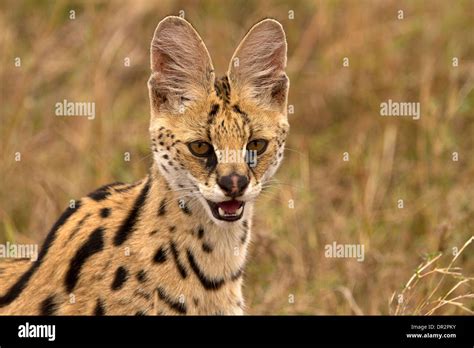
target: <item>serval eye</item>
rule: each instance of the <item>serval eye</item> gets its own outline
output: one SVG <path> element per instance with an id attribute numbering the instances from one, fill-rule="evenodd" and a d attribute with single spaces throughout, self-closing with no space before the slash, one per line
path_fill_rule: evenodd
<path id="1" fill-rule="evenodd" d="M 211 145 L 209 143 L 202 141 L 195 141 L 188 144 L 188 147 L 190 151 L 194 156 L 201 157 L 207 157 L 211 154 L 213 149 Z"/>
<path id="2" fill-rule="evenodd" d="M 247 150 L 250 151 L 254 151 L 258 154 L 256 155 L 260 155 L 265 152 L 266 149 L 268 144 L 268 141 L 263 139 L 257 139 L 252 141 L 247 144 Z"/>

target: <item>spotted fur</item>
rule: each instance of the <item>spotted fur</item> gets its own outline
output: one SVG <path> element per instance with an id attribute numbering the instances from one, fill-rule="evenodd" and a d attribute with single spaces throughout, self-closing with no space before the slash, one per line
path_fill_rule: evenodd
<path id="1" fill-rule="evenodd" d="M 282 26 L 274 20 L 268 19 L 256 24 L 243 39 L 233 56 L 226 76 L 216 79 L 210 56 L 200 37 L 189 23 L 178 17 L 166 17 L 157 27 L 151 45 L 151 76 L 148 84 L 151 110 L 150 132 L 154 163 L 148 176 L 132 184 L 115 183 L 101 187 L 75 203 L 64 212 L 49 232 L 36 262 L 7 260 L 0 263 L 0 314 L 53 315 L 125 315 L 242 314 L 245 307 L 241 289 L 251 229 L 254 202 L 264 185 L 277 169 L 282 159 L 285 141 L 289 129 L 286 112 L 289 81 L 284 71 L 286 64 L 286 41 Z M 245 203 L 244 215 L 235 222 L 221 221 L 212 215 L 208 201 L 217 202 L 226 200 L 226 196 L 217 183 L 218 178 L 231 172 L 248 177 L 248 185 L 238 199 Z M 217 161 L 216 152 L 226 149 L 243 150 L 252 139 L 265 139 L 269 142 L 265 152 L 258 156 L 257 166 L 251 167 L 246 163 L 225 163 Z M 207 158 L 197 157 L 190 152 L 188 144 L 197 140 L 211 143 L 215 151 Z"/>

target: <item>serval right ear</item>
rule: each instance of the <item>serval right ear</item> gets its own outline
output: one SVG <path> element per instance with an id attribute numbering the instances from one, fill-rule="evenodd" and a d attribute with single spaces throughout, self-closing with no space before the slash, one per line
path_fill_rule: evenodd
<path id="1" fill-rule="evenodd" d="M 152 115 L 165 114 L 178 114 L 182 107 L 187 107 L 197 100 L 204 99 L 210 92 L 214 83 L 214 69 L 207 48 L 194 28 L 185 20 L 180 17 L 170 16 L 164 19 L 158 24 L 152 40 L 150 53 L 152 74 L 148 82 Z"/>

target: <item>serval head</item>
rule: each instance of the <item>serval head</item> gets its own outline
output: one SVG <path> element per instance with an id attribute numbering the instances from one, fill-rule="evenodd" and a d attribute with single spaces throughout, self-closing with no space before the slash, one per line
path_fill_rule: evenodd
<path id="1" fill-rule="evenodd" d="M 268 181 L 274 174 L 282 161 L 285 141 L 289 128 L 287 117 L 287 102 L 289 79 L 285 73 L 287 49 L 285 34 L 281 24 L 274 19 L 266 19 L 253 26 L 238 46 L 232 58 L 226 76 L 217 79 L 207 48 L 194 28 L 184 19 L 172 16 L 164 19 L 157 26 L 151 44 L 151 76 L 148 83 L 151 108 L 150 130 L 155 164 L 167 181 L 172 190 L 191 200 L 197 208 L 205 210 L 209 219 L 218 225 L 224 226 L 252 214 L 254 201 Z"/>

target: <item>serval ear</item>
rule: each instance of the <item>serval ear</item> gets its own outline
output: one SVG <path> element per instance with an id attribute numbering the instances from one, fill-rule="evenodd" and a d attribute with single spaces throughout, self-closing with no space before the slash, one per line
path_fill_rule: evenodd
<path id="1" fill-rule="evenodd" d="M 261 106 L 271 109 L 276 109 L 283 112 L 286 108 L 289 84 L 289 80 L 285 72 L 287 57 L 287 44 L 285 34 L 282 25 L 274 19 L 265 19 L 253 26 L 241 42 L 235 52 L 230 63 L 228 74 L 232 90 L 236 90 L 239 98 L 244 100 L 249 99 Z"/>
<path id="2" fill-rule="evenodd" d="M 214 83 L 214 69 L 207 48 L 194 28 L 184 19 L 174 16 L 168 16 L 158 24 L 153 37 L 150 51 L 152 72 L 148 84 L 152 114 L 167 113 L 173 114 L 182 113 L 184 109 L 194 102 L 204 99 L 210 92 Z"/>

